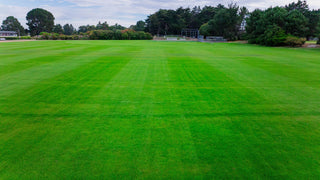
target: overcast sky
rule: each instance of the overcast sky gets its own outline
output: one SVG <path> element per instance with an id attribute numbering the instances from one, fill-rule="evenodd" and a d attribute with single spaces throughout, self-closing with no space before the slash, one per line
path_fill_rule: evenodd
<path id="1" fill-rule="evenodd" d="M 137 0 L 61 0 L 0 0 L 0 19 L 1 23 L 7 16 L 14 16 L 19 19 L 23 26 L 25 26 L 26 20 L 25 19 L 27 12 L 34 8 L 43 8 L 51 12 L 56 18 L 55 23 L 65 24 L 67 23 L 71 23 L 76 27 L 87 24 L 96 25 L 98 21 L 102 22 L 107 21 L 110 25 L 117 23 L 128 27 L 133 24 L 134 24 L 139 20 L 145 20 L 149 14 L 153 13 L 159 9 L 175 9 L 181 6 L 186 7 L 202 6 L 209 5 L 214 6 L 220 3 L 226 5 L 232 2 L 239 4 L 241 6 L 245 6 L 252 10 L 256 8 L 264 9 L 272 6 L 281 5 L 281 6 L 297 0 Z M 311 9 L 320 9 L 320 0 L 309 0 L 307 1 Z"/>

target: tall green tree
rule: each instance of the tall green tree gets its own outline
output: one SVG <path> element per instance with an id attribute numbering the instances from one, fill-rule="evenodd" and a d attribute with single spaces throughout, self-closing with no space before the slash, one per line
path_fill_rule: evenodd
<path id="1" fill-rule="evenodd" d="M 146 26 L 145 28 L 146 24 L 144 21 L 141 20 L 137 22 L 136 25 L 132 26 L 132 29 L 136 31 L 145 31 Z"/>
<path id="2" fill-rule="evenodd" d="M 304 15 L 306 15 L 308 13 L 309 9 L 309 7 L 306 1 L 307 0 L 298 0 L 297 2 L 293 2 L 285 6 L 285 7 L 287 11 L 291 11 L 295 10 L 299 11 Z"/>
<path id="3" fill-rule="evenodd" d="M 246 10 L 245 8 L 241 8 L 241 11 L 239 6 L 235 4 L 231 4 L 226 8 L 222 8 L 218 9 L 216 15 L 208 22 L 209 28 L 212 33 L 212 35 L 219 36 L 223 36 L 223 37 L 228 39 L 229 40 L 234 40 L 238 39 L 239 35 L 239 28 Z"/>
<path id="4" fill-rule="evenodd" d="M 249 43 L 254 43 L 252 44 L 258 43 L 257 41 L 259 36 L 265 32 L 264 19 L 263 20 L 264 13 L 265 12 L 259 9 L 257 9 L 250 13 L 249 19 L 248 17 L 246 20 L 246 24 L 247 22 L 246 29 L 247 37 L 249 41 Z"/>
<path id="5" fill-rule="evenodd" d="M 309 29 L 308 26 L 308 21 L 306 17 L 299 11 L 298 10 L 289 11 L 286 17 L 286 22 L 284 28 L 285 31 L 289 34 L 300 37 L 306 37 Z"/>
<path id="6" fill-rule="evenodd" d="M 210 32 L 212 31 L 210 28 L 210 27 L 208 23 L 206 23 L 202 25 L 199 30 L 201 35 L 205 36 L 209 36 L 214 33 Z"/>
<path id="7" fill-rule="evenodd" d="M 67 35 L 72 35 L 75 31 L 75 30 L 72 24 L 66 24 L 63 26 L 64 34 Z"/>
<path id="8" fill-rule="evenodd" d="M 60 34 L 63 34 L 63 29 L 61 25 L 60 24 L 56 24 L 53 28 L 52 32 Z"/>
<path id="9" fill-rule="evenodd" d="M 15 17 L 11 16 L 7 17 L 2 23 L 1 28 L 3 31 L 14 31 L 18 33 L 18 35 L 22 35 L 20 36 L 26 35 L 25 29 L 23 27 L 20 23 Z"/>
<path id="10" fill-rule="evenodd" d="M 86 33 L 90 31 L 96 30 L 96 27 L 93 25 L 88 25 L 84 26 L 81 26 L 78 28 L 78 32 L 81 33 Z"/>
<path id="11" fill-rule="evenodd" d="M 285 6 L 285 7 L 289 12 L 294 11 L 298 11 L 304 15 L 306 19 L 307 23 L 306 37 L 314 37 L 318 35 L 317 27 L 320 22 L 320 10 L 310 10 L 306 0 L 298 0 L 297 2 L 293 2 L 288 5 Z"/>
<path id="12" fill-rule="evenodd" d="M 109 30 L 113 31 L 122 30 L 126 29 L 127 28 L 121 25 L 116 23 L 116 24 L 109 27 Z"/>
<path id="13" fill-rule="evenodd" d="M 54 26 L 54 18 L 53 14 L 46 10 L 39 8 L 35 8 L 37 9 L 34 9 L 29 12 L 28 13 L 26 17 L 27 21 L 27 25 L 29 26 L 30 34 L 33 36 L 38 35 L 42 32 L 52 32 L 52 30 Z"/>
<path id="14" fill-rule="evenodd" d="M 265 45 L 272 46 L 284 45 L 286 40 L 290 36 L 296 36 L 296 40 L 300 37 L 304 38 L 310 36 L 316 36 L 317 30 L 317 26 L 319 23 L 319 19 L 317 16 L 316 11 L 310 11 L 305 1 L 300 1 L 300 0 L 296 3 L 292 3 L 284 7 L 277 7 L 269 8 L 263 11 L 261 10 L 256 10 L 252 12 L 250 16 L 247 20 L 247 27 L 246 27 L 248 39 L 250 43 L 256 43 Z M 309 15 L 312 14 L 315 13 L 313 17 Z"/>
<path id="15" fill-rule="evenodd" d="M 100 20 L 96 27 L 96 30 L 108 30 L 109 28 L 109 26 L 107 22 L 106 21 L 102 23 L 101 24 Z"/>

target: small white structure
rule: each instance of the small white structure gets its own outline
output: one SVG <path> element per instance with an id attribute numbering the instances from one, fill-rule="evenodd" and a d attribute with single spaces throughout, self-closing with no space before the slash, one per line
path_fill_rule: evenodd
<path id="1" fill-rule="evenodd" d="M 0 37 L 17 37 L 18 36 L 17 32 L 13 31 L 0 31 Z"/>

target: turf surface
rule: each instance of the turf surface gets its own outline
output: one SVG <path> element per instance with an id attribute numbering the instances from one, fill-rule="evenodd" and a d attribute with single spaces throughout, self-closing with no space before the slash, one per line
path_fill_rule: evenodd
<path id="1" fill-rule="evenodd" d="M 241 44 L 211 44 L 191 42 L 117 41 L 37 41 L 33 42 L 0 43 L 0 179 L 134 179 L 285 179 L 320 179 L 320 49 L 304 49 L 272 48 Z"/>

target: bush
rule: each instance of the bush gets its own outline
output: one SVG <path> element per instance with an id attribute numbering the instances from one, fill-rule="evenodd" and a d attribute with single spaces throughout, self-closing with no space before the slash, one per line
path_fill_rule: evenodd
<path id="1" fill-rule="evenodd" d="M 40 35 L 39 40 L 74 40 L 87 39 L 89 38 L 81 35 L 66 35 L 60 34 L 60 35 L 56 33 L 52 33 L 42 32 Z"/>
<path id="2" fill-rule="evenodd" d="M 20 36 L 19 40 L 20 39 L 31 39 L 31 37 L 29 36 Z"/>
<path id="3" fill-rule="evenodd" d="M 292 47 L 300 46 L 301 47 L 304 43 L 305 45 L 306 40 L 305 38 L 301 38 L 293 36 L 288 36 L 286 39 L 285 44 Z"/>
<path id="4" fill-rule="evenodd" d="M 40 34 L 41 38 L 39 39 L 48 40 L 49 40 L 50 34 L 50 33 L 45 32 L 41 32 Z"/>
<path id="5" fill-rule="evenodd" d="M 75 40 L 79 40 L 81 38 L 77 35 L 72 35 L 72 39 Z"/>
<path id="6" fill-rule="evenodd" d="M 153 39 L 152 35 L 150 33 L 146 33 L 142 31 L 139 31 L 137 32 L 131 29 L 124 29 L 126 30 L 118 31 L 120 30 L 115 31 L 105 30 L 98 30 L 90 31 L 89 34 L 89 39 L 94 40 L 149 40 Z"/>
<path id="7" fill-rule="evenodd" d="M 53 34 L 50 34 L 49 39 L 52 40 L 58 40 L 59 38 L 59 34 L 55 33 L 51 33 Z"/>
<path id="8" fill-rule="evenodd" d="M 60 41 L 61 40 L 66 40 L 67 39 L 65 35 L 61 34 L 59 36 Z"/>
<path id="9" fill-rule="evenodd" d="M 285 42 L 288 36 L 289 35 L 286 35 L 283 29 L 276 25 L 270 25 L 272 26 L 268 26 L 267 30 L 265 30 L 264 34 L 260 35 L 256 40 L 256 42 L 262 45 L 271 46 L 281 46 L 285 45 Z"/>
<path id="10" fill-rule="evenodd" d="M 22 36 L 18 37 L 2 37 L 0 38 L 5 38 L 7 40 L 14 40 L 27 39 L 31 39 L 31 37 L 29 36 Z"/>
<path id="11" fill-rule="evenodd" d="M 319 35 L 317 42 L 318 45 L 320 45 L 320 37 Z"/>
<path id="12" fill-rule="evenodd" d="M 141 31 L 136 32 L 136 31 L 129 29 L 127 29 L 122 31 L 118 30 L 114 31 L 108 30 L 97 30 L 91 31 L 87 34 L 73 35 L 67 35 L 52 33 L 43 32 L 41 33 L 40 34 L 39 40 L 59 40 L 57 39 L 64 40 L 114 40 L 151 40 L 153 39 L 152 34 Z"/>

